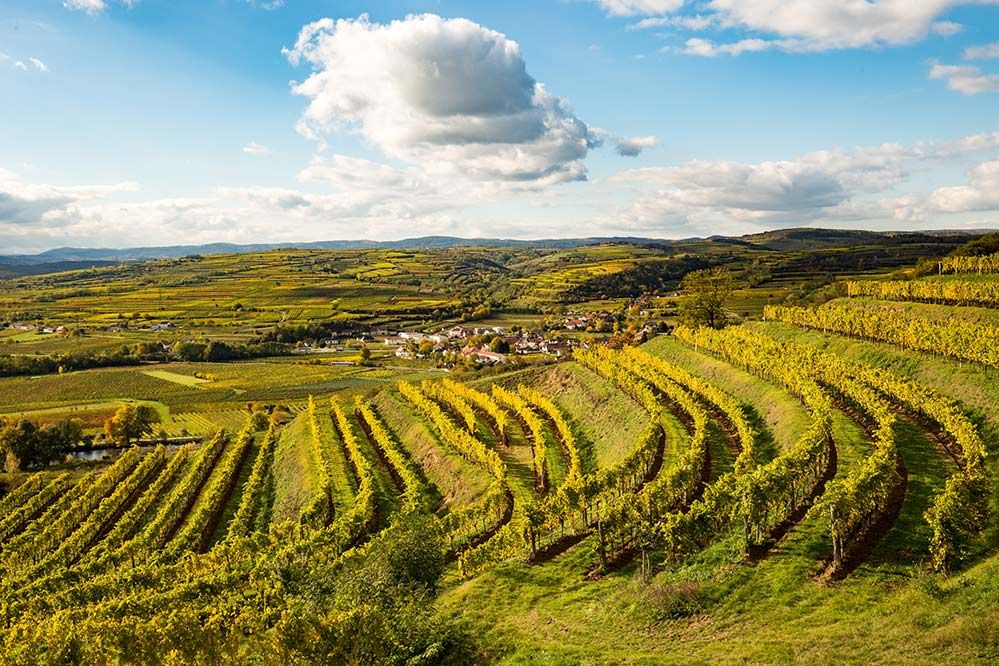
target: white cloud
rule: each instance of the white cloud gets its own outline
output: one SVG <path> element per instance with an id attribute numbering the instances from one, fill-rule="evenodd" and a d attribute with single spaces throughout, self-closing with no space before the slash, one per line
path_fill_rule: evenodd
<path id="1" fill-rule="evenodd" d="M 930 29 L 935 34 L 944 37 L 950 37 L 958 34 L 963 31 L 963 25 L 952 21 L 938 21 L 931 24 Z"/>
<path id="2" fill-rule="evenodd" d="M 682 16 L 654 17 L 646 18 L 629 25 L 627 30 L 638 30 L 662 28 L 681 28 L 696 31 L 704 30 L 712 26 L 716 20 L 714 16 L 695 15 L 693 16 Z"/>
<path id="3" fill-rule="evenodd" d="M 142 202 L 117 203 L 99 198 L 79 199 L 74 195 L 38 201 L 33 211 L 24 203 L 17 210 L 17 219 L 11 215 L 10 206 L 0 185 L 0 243 L 9 251 L 32 251 L 62 245 L 119 247 L 176 244 L 181 237 L 184 243 L 245 242 L 258 237 L 274 241 L 292 241 L 332 239 L 382 238 L 444 233 L 468 235 L 470 227 L 457 217 L 460 207 L 444 192 L 435 199 L 407 196 L 386 199 L 370 191 L 317 194 L 284 188 L 264 187 L 240 187 L 216 188 L 205 196 L 156 199 Z"/>
<path id="4" fill-rule="evenodd" d="M 24 71 L 31 71 L 32 69 L 44 73 L 49 71 L 48 66 L 41 60 L 35 57 L 28 57 L 27 61 L 19 59 L 13 60 L 12 65 L 15 68 Z M 10 62 L 12 59 L 10 55 L 0 51 L 0 63 Z"/>
<path id="5" fill-rule="evenodd" d="M 999 161 L 994 160 L 982 163 L 970 170 L 968 174 L 968 185 L 938 188 L 930 194 L 924 206 L 929 212 L 944 213 L 956 213 L 974 211 L 999 210 Z"/>
<path id="6" fill-rule="evenodd" d="M 686 0 L 595 0 L 610 16 L 658 15 L 671 13 L 681 8 Z"/>
<path id="7" fill-rule="evenodd" d="M 284 50 L 291 63 L 309 62 L 315 71 L 307 80 L 293 86 L 293 92 L 311 99 L 298 127 L 304 135 L 321 140 L 332 132 L 355 130 L 390 158 L 421 165 L 429 172 L 444 176 L 537 185 L 585 179 L 584 158 L 600 139 L 572 113 L 565 101 L 555 97 L 529 75 L 518 44 L 501 34 L 464 19 L 444 19 L 435 15 L 419 15 L 382 25 L 369 22 L 367 16 L 342 20 L 323 19 L 304 26 L 294 47 Z"/>
<path id="8" fill-rule="evenodd" d="M 970 60 L 977 59 L 986 59 L 999 58 L 999 42 L 984 45 L 967 47 L 964 51 L 963 57 Z"/>
<path id="9" fill-rule="evenodd" d="M 102 0 L 65 0 L 64 5 L 66 8 L 76 10 L 83 11 L 90 14 L 96 14 L 106 10 L 106 3 Z"/>
<path id="10" fill-rule="evenodd" d="M 69 186 L 71 187 L 26 183 L 16 173 L 0 168 L 0 225 L 37 225 L 42 222 L 48 224 L 70 215 L 76 206 L 84 202 L 104 198 L 117 193 L 133 191 L 138 187 L 132 181 L 109 186 Z"/>
<path id="11" fill-rule="evenodd" d="M 517 237 L 615 235 L 666 237 L 743 233 L 784 226 L 816 225 L 873 228 L 925 227 L 936 228 L 980 224 L 983 215 L 999 214 L 999 131 L 950 140 L 815 151 L 787 159 L 745 163 L 731 161 L 697 160 L 669 167 L 630 169 L 605 179 L 540 190 L 510 190 L 505 184 L 440 178 L 418 165 L 391 165 L 339 154 L 318 156 L 298 174 L 304 188 L 240 187 L 216 188 L 196 197 L 165 198 L 139 202 L 121 201 L 122 194 L 136 190 L 135 184 L 71 187 L 31 183 L 11 172 L 0 170 L 0 244 L 8 249 L 41 249 L 58 245 L 109 246 L 176 244 L 178 236 L 191 243 L 267 238 L 278 242 L 344 238 L 395 238 L 432 234 Z M 963 185 L 933 188 L 924 183 L 942 180 L 951 168 L 974 158 L 978 163 Z M 323 193 L 308 191 L 324 185 L 330 189 Z"/>
<path id="12" fill-rule="evenodd" d="M 88 14 L 94 15 L 99 14 L 107 9 L 111 0 L 63 0 L 64 7 L 73 10 L 82 11 Z M 116 0 L 121 4 L 129 8 L 135 5 L 140 0 Z"/>
<path id="13" fill-rule="evenodd" d="M 925 155 L 938 159 L 947 159 L 975 153 L 991 151 L 999 147 L 999 131 L 965 136 L 954 141 L 925 144 L 917 144 L 921 148 L 926 148 L 922 151 Z"/>
<path id="14" fill-rule="evenodd" d="M 983 73 L 980 68 L 970 65 L 944 65 L 935 63 L 930 67 L 929 78 L 936 80 L 944 80 L 949 88 L 960 92 L 966 95 L 972 95 L 990 92 L 999 92 L 999 75 Z"/>
<path id="15" fill-rule="evenodd" d="M 641 10 L 636 2 L 601 1 L 613 15 L 631 15 L 642 14 L 650 16 L 628 27 L 635 29 L 669 27 L 698 31 L 713 28 L 721 30 L 737 29 L 750 32 L 749 36 L 735 42 L 718 44 L 716 40 L 698 40 L 688 44 L 683 53 L 700 56 L 735 55 L 748 52 L 771 50 L 799 53 L 843 49 L 894 46 L 914 43 L 932 34 L 944 37 L 952 36 L 964 30 L 961 24 L 941 18 L 955 7 L 973 4 L 999 4 L 998 0 L 707 0 L 690 4 L 698 9 L 697 15 L 681 14 L 666 16 L 679 10 L 687 3 L 664 0 L 655 12 L 652 7 Z"/>
<path id="16" fill-rule="evenodd" d="M 737 42 L 725 44 L 716 44 L 709 40 L 698 38 L 688 39 L 682 52 L 688 55 L 707 57 L 713 57 L 721 55 L 737 55 L 747 52 L 760 52 L 779 48 L 780 42 L 770 41 L 754 38 L 741 40 Z"/>
<path id="17" fill-rule="evenodd" d="M 912 43 L 926 37 L 932 29 L 938 18 L 954 7 L 970 4 L 969 0 L 710 0 L 709 6 L 725 24 L 802 40 L 807 50 L 823 50 Z M 996 4 L 994 0 L 984 0 L 979 4 Z M 952 30 L 953 26 L 947 25 L 937 30 Z"/>
<path id="18" fill-rule="evenodd" d="M 300 181 L 310 183 L 322 183 L 329 186 L 336 192 L 335 196 L 341 203 L 349 201 L 350 205 L 367 207 L 365 215 L 370 218 L 384 217 L 390 210 L 407 220 L 430 214 L 450 213 L 475 205 L 512 200 L 522 196 L 530 196 L 536 189 L 512 189 L 503 183 L 441 178 L 419 166 L 396 167 L 360 158 L 339 154 L 327 156 L 317 156 L 297 175 Z"/>
<path id="19" fill-rule="evenodd" d="M 220 196 L 240 201 L 242 216 L 281 221 L 283 226 L 296 220 L 314 227 L 310 231 L 314 234 L 329 233 L 328 227 L 332 227 L 339 236 L 354 238 L 365 235 L 370 225 L 377 224 L 396 234 L 411 233 L 414 221 L 425 221 L 434 216 L 452 213 L 460 209 L 454 200 L 442 193 L 429 196 L 424 193 L 414 197 L 373 190 L 344 191 L 333 194 L 316 194 L 281 188 L 248 187 L 244 188 L 225 188 L 217 191 Z"/>
<path id="20" fill-rule="evenodd" d="M 266 146 L 259 144 L 254 141 L 251 141 L 242 148 L 242 152 L 253 155 L 266 155 L 271 153 L 271 150 Z"/>
<path id="21" fill-rule="evenodd" d="M 323 182 L 331 185 L 336 189 L 347 190 L 393 188 L 412 189 L 424 179 L 414 167 L 404 171 L 387 165 L 341 154 L 336 154 L 329 157 L 317 157 L 304 169 L 299 174 L 299 179 L 304 181 Z"/>
<path id="22" fill-rule="evenodd" d="M 615 150 L 619 155 L 627 157 L 637 157 L 644 149 L 653 147 L 658 144 L 658 140 L 656 136 L 649 135 L 647 136 L 642 136 L 622 137 L 617 140 Z"/>
<path id="23" fill-rule="evenodd" d="M 654 184 L 665 201 L 687 207 L 752 212 L 756 213 L 813 210 L 837 205 L 848 199 L 848 193 L 833 171 L 802 161 L 765 162 L 756 164 L 748 164 L 726 161 L 695 161 L 676 167 L 642 169 L 617 176 L 618 180 L 633 179 Z"/>
<path id="24" fill-rule="evenodd" d="M 303 182 L 328 184 L 333 192 L 323 194 L 276 187 L 220 187 L 200 197 L 175 197 L 137 202 L 116 201 L 118 195 L 139 189 L 134 183 L 100 186 L 66 187 L 26 182 L 15 173 L 0 169 L 0 243 L 9 251 L 42 249 L 58 245 L 111 246 L 175 244 L 178 236 L 191 243 L 225 241 L 246 242 L 247 238 L 262 237 L 284 240 L 374 237 L 381 238 L 433 233 L 467 234 L 472 227 L 457 215 L 467 206 L 511 197 L 517 193 L 481 186 L 470 187 L 430 178 L 418 167 L 398 168 L 344 155 L 315 158 L 298 176 Z"/>
<path id="25" fill-rule="evenodd" d="M 789 160 L 748 163 L 697 160 L 676 166 L 628 170 L 611 177 L 605 184 L 616 191 L 623 189 L 634 194 L 631 203 L 600 218 L 601 226 L 641 233 L 667 228 L 679 235 L 694 235 L 711 228 L 710 233 L 731 233 L 784 226 L 860 224 L 870 228 L 904 220 L 924 221 L 927 210 L 958 213 L 970 210 L 999 210 L 999 162 L 992 168 L 973 171 L 969 187 L 941 193 L 935 197 L 951 203 L 928 205 L 918 193 L 897 193 L 898 188 L 911 186 L 912 174 L 941 162 L 999 150 L 999 131 L 965 137 L 952 141 L 920 143 L 906 146 L 897 144 L 811 152 Z"/>

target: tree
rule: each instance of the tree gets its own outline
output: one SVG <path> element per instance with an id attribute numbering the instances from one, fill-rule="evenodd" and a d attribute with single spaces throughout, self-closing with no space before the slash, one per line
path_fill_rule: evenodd
<path id="1" fill-rule="evenodd" d="M 4 463 L 3 470 L 9 473 L 15 473 L 21 471 L 21 465 L 20 461 L 14 453 L 8 450 L 4 456 Z"/>
<path id="2" fill-rule="evenodd" d="M 985 256 L 999 253 L 999 233 L 992 233 L 975 239 L 964 244 L 953 251 L 949 256 L 975 256 L 973 257 Z"/>
<path id="3" fill-rule="evenodd" d="M 771 279 L 771 273 L 765 264 L 760 259 L 755 259 L 750 266 L 743 271 L 742 277 L 750 287 L 756 287 Z"/>
<path id="4" fill-rule="evenodd" d="M 60 453 L 74 447 L 83 437 L 83 424 L 75 418 L 44 426 L 40 430 L 41 437 L 46 440 L 45 445 L 53 455 L 53 460 Z"/>
<path id="5" fill-rule="evenodd" d="M 257 406 L 261 408 L 256 408 L 251 411 L 251 416 L 253 424 L 253 429 L 256 431 L 261 431 L 266 429 L 271 422 L 270 415 L 266 409 L 260 406 Z"/>
<path id="6" fill-rule="evenodd" d="M 105 436 L 119 446 L 125 446 L 130 442 L 152 432 L 153 426 L 157 419 L 156 411 L 145 405 L 125 404 L 120 407 L 112 417 L 105 422 L 104 429 Z"/>
<path id="7" fill-rule="evenodd" d="M 4 452 L 5 469 L 11 472 L 30 467 L 32 458 L 38 442 L 37 426 L 32 422 L 25 419 L 5 421 L 3 427 L 0 431 L 0 451 Z"/>
<path id="8" fill-rule="evenodd" d="M 54 460 L 58 460 L 64 451 L 75 446 L 82 436 L 82 425 L 77 421 L 69 420 L 40 427 L 35 423 L 26 419 L 0 420 L 0 457 L 4 462 L 4 467 L 9 471 L 14 471 L 46 466 Z"/>
<path id="9" fill-rule="evenodd" d="M 727 324 L 727 316 L 724 306 L 733 289 L 733 278 L 730 271 L 722 266 L 709 269 L 699 270 L 687 274 L 683 279 L 680 286 L 683 294 L 679 309 L 681 323 L 692 328 L 703 326 L 720 329 Z"/>
<path id="10" fill-rule="evenodd" d="M 147 356 L 155 354 L 162 354 L 164 350 L 162 344 L 155 342 L 139 342 L 132 346 L 131 351 L 134 356 Z"/>
<path id="11" fill-rule="evenodd" d="M 205 349 L 203 353 L 203 359 L 207 362 L 220 362 L 232 359 L 234 355 L 233 350 L 228 344 L 218 341 L 210 341 Z"/>
<path id="12" fill-rule="evenodd" d="M 207 345 L 201 342 L 185 341 L 176 341 L 171 350 L 174 357 L 186 361 L 199 361 L 203 360 Z"/>
<path id="13" fill-rule="evenodd" d="M 510 346 L 508 342 L 501 337 L 498 336 L 493 338 L 489 344 L 489 350 L 496 353 L 506 354 L 510 352 Z"/>
<path id="14" fill-rule="evenodd" d="M 443 665 L 473 663 L 472 642 L 461 626 L 438 612 L 434 604 L 434 598 L 445 564 L 440 538 L 429 519 L 409 518 L 380 534 L 378 547 L 334 570 L 310 570 L 307 592 L 293 599 L 294 617 L 277 625 L 275 640 L 292 657 L 288 661 L 310 663 L 437 664 Z"/>

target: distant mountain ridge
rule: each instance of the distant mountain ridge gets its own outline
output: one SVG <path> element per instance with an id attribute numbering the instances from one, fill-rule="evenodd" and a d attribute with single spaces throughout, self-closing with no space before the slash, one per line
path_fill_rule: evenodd
<path id="1" fill-rule="evenodd" d="M 462 247 L 531 247 L 561 249 L 603 243 L 652 243 L 675 242 L 656 239 L 633 237 L 598 237 L 563 239 L 524 240 L 496 238 L 466 238 L 443 236 L 427 236 L 391 241 L 349 240 L 252 244 L 216 243 L 209 244 L 123 248 L 82 248 L 66 247 L 56 248 L 32 255 L 0 255 L 0 264 L 18 264 L 23 265 L 71 261 L 127 261 L 174 258 L 192 255 L 233 254 L 261 252 L 278 249 L 329 250 L 372 249 L 426 249 Z"/>
<path id="2" fill-rule="evenodd" d="M 970 230 L 948 230 L 913 232 L 878 232 L 872 231 L 795 228 L 763 232 L 738 237 L 728 236 L 712 236 L 708 238 L 660 239 L 641 237 L 596 237 L 530 240 L 494 238 L 465 238 L 446 236 L 429 236 L 390 241 L 347 240 L 303 242 L 240 244 L 230 243 L 122 248 L 85 248 L 61 247 L 30 255 L 0 255 L 0 265 L 25 267 L 68 262 L 87 264 L 174 258 L 193 255 L 254 253 L 278 249 L 347 250 L 352 249 L 440 249 L 460 247 L 533 247 L 547 249 L 564 249 L 603 243 L 619 243 L 673 245 L 677 246 L 702 241 L 756 245 L 772 249 L 786 249 L 791 245 L 854 245 L 893 239 L 909 242 L 918 241 L 921 236 L 928 242 L 933 242 L 944 236 L 974 236 L 990 233 L 988 229 Z"/>

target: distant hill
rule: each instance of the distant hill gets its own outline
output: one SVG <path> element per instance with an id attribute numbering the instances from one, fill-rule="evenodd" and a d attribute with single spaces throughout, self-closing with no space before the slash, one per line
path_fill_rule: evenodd
<path id="1" fill-rule="evenodd" d="M 47 261 L 27 263 L 8 263 L 8 259 L 19 259 L 15 257 L 1 257 L 0 262 L 0 279 L 5 279 L 67 271 L 79 270 L 116 264 L 120 262 L 101 260 L 77 261 Z"/>
<path id="2" fill-rule="evenodd" d="M 989 230 L 949 230 L 910 232 L 880 232 L 859 230 L 820 229 L 808 228 L 792 228 L 748 235 L 733 239 L 779 251 L 812 250 L 828 247 L 853 247 L 865 245 L 910 245 L 919 243 L 934 244 L 944 244 L 959 242 L 989 233 Z"/>
<path id="3" fill-rule="evenodd" d="M 563 239 L 526 240 L 490 238 L 476 239 L 442 236 L 429 236 L 391 241 L 354 240 L 257 244 L 214 243 L 210 244 L 125 248 L 80 248 L 68 247 L 56 248 L 33 255 L 0 255 L 0 264 L 28 265 L 49 263 L 59 261 L 109 261 L 114 262 L 174 258 L 192 255 L 231 254 L 260 252 L 277 249 L 307 249 L 330 250 L 365 249 L 414 249 L 464 247 L 531 247 L 561 249 L 604 243 L 638 243 L 661 242 L 652 239 L 628 237 L 602 237 Z"/>
<path id="4" fill-rule="evenodd" d="M 346 240 L 306 242 L 239 244 L 230 243 L 122 248 L 86 248 L 64 247 L 51 249 L 34 255 L 0 255 L 0 278 L 54 272 L 123 262 L 174 258 L 193 255 L 235 254 L 260 252 L 277 249 L 349 250 L 354 249 L 440 249 L 460 247 L 509 247 L 551 249 L 567 249 L 596 244 L 621 243 L 675 248 L 682 251 L 691 251 L 689 246 L 707 241 L 713 244 L 756 247 L 777 251 L 811 250 L 835 247 L 853 247 L 865 245 L 960 244 L 966 240 L 988 234 L 991 230 L 948 230 L 917 232 L 884 232 L 806 228 L 794 228 L 770 231 L 738 237 L 722 236 L 676 240 L 635 237 L 597 237 L 531 240 L 495 238 L 465 238 L 446 236 L 427 236 L 392 241 Z"/>

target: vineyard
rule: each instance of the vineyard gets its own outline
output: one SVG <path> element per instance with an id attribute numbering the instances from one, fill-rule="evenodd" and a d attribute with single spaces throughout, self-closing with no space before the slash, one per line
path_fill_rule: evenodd
<path id="1" fill-rule="evenodd" d="M 2 402 L 54 410 L 116 398 L 155 401 L 169 410 L 171 428 L 204 432 L 199 444 L 126 446 L 103 461 L 7 476 L 0 501 L 0 649 L 4 663 L 218 663 L 265 655 L 281 663 L 389 663 L 382 633 L 419 663 L 449 663 L 449 659 L 525 662 L 675 661 L 681 653 L 696 661 L 926 661 L 962 662 L 999 658 L 995 596 L 995 446 L 999 423 L 999 326 L 960 317 L 959 308 L 996 305 L 994 257 L 943 261 L 927 279 L 849 281 L 848 297 L 816 307 L 769 305 L 764 320 L 715 329 L 680 326 L 641 345 L 581 344 L 564 363 L 475 376 L 407 371 L 373 373 L 370 382 L 339 386 L 344 371 L 265 362 L 233 367 L 190 367 L 150 373 L 121 370 L 88 373 L 19 398 L 27 379 L 10 379 Z M 258 372 L 257 392 L 289 390 L 292 408 L 263 419 L 222 396 L 239 388 Z M 439 570 L 426 611 L 426 595 L 394 579 L 403 560 L 411 577 Z M 373 610 L 390 589 L 393 609 L 417 623 L 391 623 Z M 389 280 L 399 269 L 389 261 L 356 274 Z M 475 638 L 472 656 L 460 650 L 452 624 Z M 960 618 L 959 640 L 947 642 L 939 632 Z M 931 307 L 953 307 L 956 316 L 942 320 Z M 867 605 L 854 617 L 844 614 L 859 598 Z M 679 652 L 670 640 L 689 640 L 690 654 Z M 917 609 L 910 618 L 896 618 L 907 605 Z"/>

